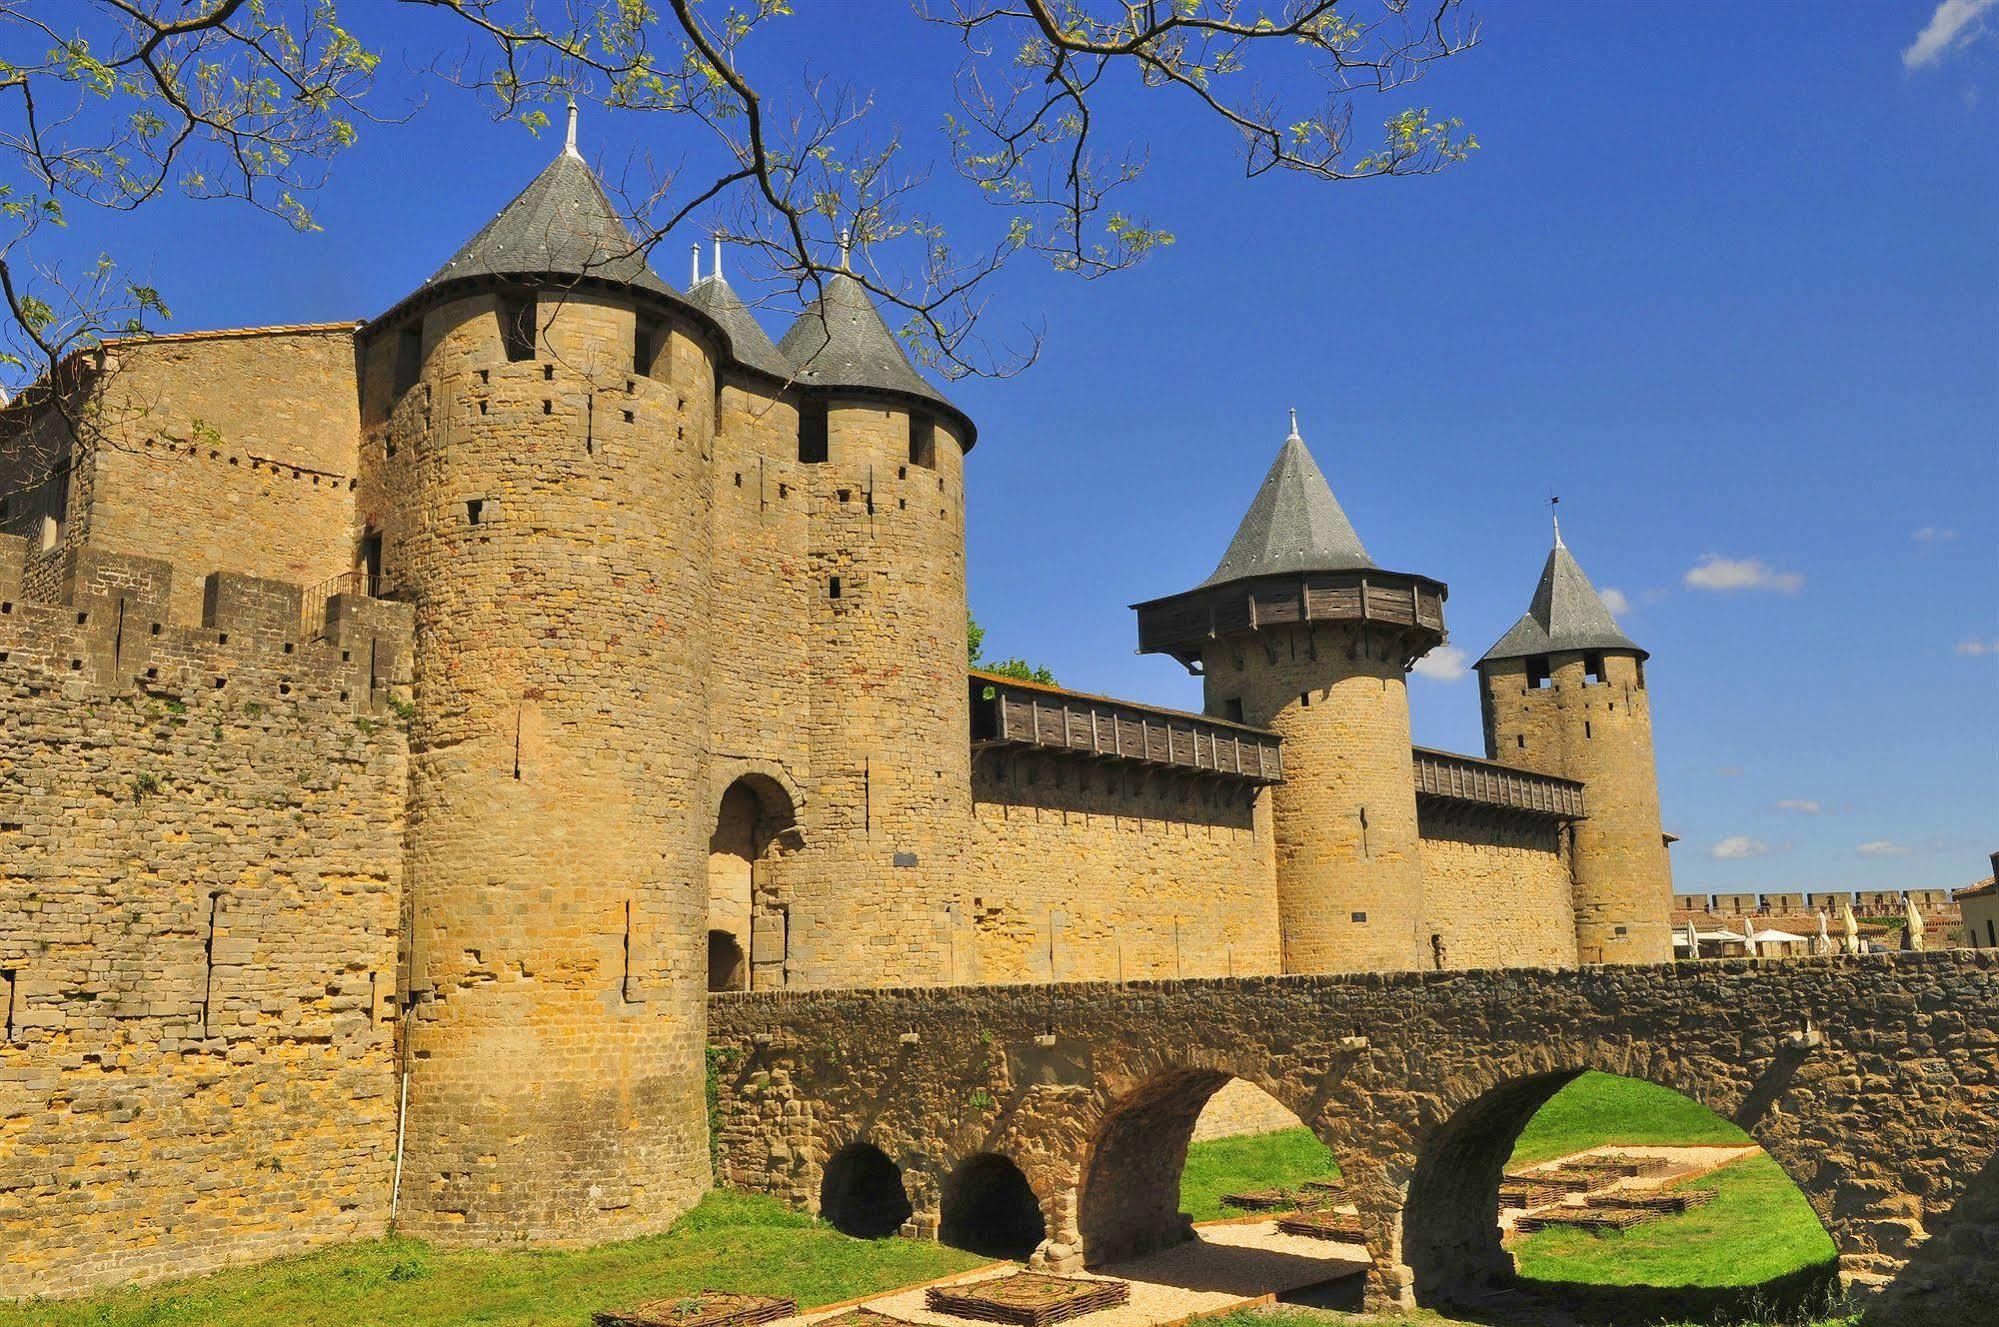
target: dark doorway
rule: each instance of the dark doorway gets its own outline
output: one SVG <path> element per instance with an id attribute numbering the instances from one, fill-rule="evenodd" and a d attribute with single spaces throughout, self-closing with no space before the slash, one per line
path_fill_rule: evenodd
<path id="1" fill-rule="evenodd" d="M 1046 1237 L 1045 1221 L 1038 1200 L 1018 1167 L 1006 1158 L 991 1153 L 975 1155 L 960 1164 L 943 1186 L 939 1239 L 943 1243 L 988 1257 L 1025 1260 Z"/>
<path id="2" fill-rule="evenodd" d="M 899 1167 L 879 1149 L 866 1143 L 854 1143 L 840 1150 L 827 1163 L 821 1183 L 820 1216 L 842 1233 L 865 1239 L 876 1239 L 895 1234 L 913 1213 Z"/>
<path id="3" fill-rule="evenodd" d="M 744 953 L 737 939 L 728 931 L 712 930 L 708 932 L 708 988 L 709 992 L 738 991 L 747 989 L 747 973 Z"/>

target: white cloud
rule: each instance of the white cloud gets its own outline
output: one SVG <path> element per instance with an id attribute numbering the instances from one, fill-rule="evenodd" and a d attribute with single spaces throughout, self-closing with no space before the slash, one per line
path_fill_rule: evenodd
<path id="1" fill-rule="evenodd" d="M 1805 579 L 1801 573 L 1775 570 L 1758 558 L 1732 559 L 1709 552 L 1684 575 L 1684 582 L 1689 588 L 1722 592 L 1750 589 L 1767 589 L 1795 595 L 1802 587 Z"/>
<path id="2" fill-rule="evenodd" d="M 1955 647 L 1957 655 L 1968 656 L 1999 655 L 1999 638 L 1988 640 L 1977 638 L 1969 638 L 1959 642 Z"/>
<path id="3" fill-rule="evenodd" d="M 1870 857 L 1896 857 L 1909 855 L 1913 849 L 1889 840 L 1876 840 L 1858 844 L 1857 851 L 1860 855 Z"/>
<path id="4" fill-rule="evenodd" d="M 1615 615 L 1621 615 L 1630 611 L 1631 603 L 1628 597 L 1620 588 L 1606 586 L 1600 590 L 1599 596 L 1607 609 Z"/>
<path id="5" fill-rule="evenodd" d="M 1821 806 L 1818 801 L 1807 799 L 1783 799 L 1776 803 L 1777 809 L 1796 812 L 1803 814 L 1816 815 L 1821 813 Z"/>
<path id="6" fill-rule="evenodd" d="M 1915 542 L 1930 543 L 1957 539 L 1957 532 L 1952 529 L 1927 526 L 1912 531 L 1911 537 Z"/>
<path id="7" fill-rule="evenodd" d="M 1901 54 L 1905 69 L 1913 70 L 1935 63 L 1950 50 L 1967 44 L 1983 33 L 1983 15 L 1999 0 L 1940 0 L 1925 27 Z"/>
<path id="8" fill-rule="evenodd" d="M 1767 855 L 1771 850 L 1768 844 L 1748 837 L 1739 835 L 1724 838 L 1710 848 L 1709 855 L 1716 860 L 1744 860 Z"/>
<path id="9" fill-rule="evenodd" d="M 1456 647 L 1444 646 L 1430 651 L 1414 664 L 1412 671 L 1421 676 L 1437 681 L 1453 681 L 1465 676 L 1467 672 L 1467 657 L 1465 651 Z"/>

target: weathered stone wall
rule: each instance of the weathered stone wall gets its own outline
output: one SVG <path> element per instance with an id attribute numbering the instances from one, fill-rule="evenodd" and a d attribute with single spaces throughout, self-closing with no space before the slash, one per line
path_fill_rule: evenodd
<path id="1" fill-rule="evenodd" d="M 702 1089 L 707 850 L 715 819 L 702 768 L 709 732 L 706 681 L 716 669 L 708 631 L 708 443 L 715 392 L 708 350 L 686 327 L 670 324 L 657 363 L 634 369 L 635 311 L 631 299 L 543 290 L 527 358 L 508 359 L 494 294 L 466 294 L 420 311 L 420 346 L 401 341 L 409 322 L 369 329 L 364 379 L 363 513 L 384 534 L 384 574 L 415 606 L 409 890 L 412 1067 L 401 1224 L 426 1236 L 463 1242 L 599 1240 L 663 1229 L 709 1186 Z M 396 355 L 420 348 L 421 367 L 398 392 Z"/>
<path id="2" fill-rule="evenodd" d="M 950 956 L 953 979 L 959 983 L 1096 980 L 1265 973 L 1278 971 L 1276 895 L 1272 886 L 1268 794 L 1259 790 L 1177 773 L 1124 768 L 1057 754 L 992 752 L 981 755 L 973 770 L 974 825 L 963 887 L 970 900 L 951 909 Z"/>
<path id="3" fill-rule="evenodd" d="M 1222 1138 L 1255 1135 L 1302 1127 L 1302 1122 L 1280 1102 L 1249 1082 L 1233 1078 L 1206 1101 L 1196 1121 L 1191 1138 L 1194 1143 Z"/>
<path id="4" fill-rule="evenodd" d="M 1434 968 L 1573 967 L 1577 958 L 1572 883 L 1561 822 L 1423 798 L 1419 805 L 1427 939 Z"/>
<path id="5" fill-rule="evenodd" d="M 169 559 L 176 572 L 170 620 L 191 626 L 200 622 L 202 578 L 216 569 L 310 585 L 354 568 L 357 407 L 353 326 L 339 325 L 188 334 L 114 343 L 107 351 L 95 407 L 96 434 L 88 442 L 94 469 L 79 528 L 93 549 Z"/>
<path id="6" fill-rule="evenodd" d="M 1982 895 L 1962 899 L 1960 906 L 1966 943 L 1974 947 L 1999 950 L 1999 893 L 1987 893 Z"/>
<path id="7" fill-rule="evenodd" d="M 15 599 L 0 570 L 0 1004 L 8 1012 L 0 1053 L 0 1299 L 160 1278 L 380 1232 L 387 1218 L 395 1130 L 394 995 L 406 759 L 404 735 L 388 704 L 407 659 L 408 613 L 395 604 L 335 600 L 327 640 L 301 639 L 299 587 L 231 575 L 209 578 L 203 628 L 168 623 L 172 570 L 166 562 L 83 552 L 71 557 L 63 603 Z M 0 540 L 0 567 L 22 551 L 21 540 Z"/>
<path id="8" fill-rule="evenodd" d="M 1240 720 L 1281 733 L 1286 780 L 1272 791 L 1276 881 L 1284 971 L 1404 970 L 1429 964 L 1427 936 L 1418 937 L 1425 911 L 1402 646 L 1392 633 L 1341 626 L 1268 628 L 1252 641 L 1217 641 L 1204 654 L 1206 712 Z"/>
<path id="9" fill-rule="evenodd" d="M 1582 653 L 1549 655 L 1550 686 L 1528 687 L 1525 659 L 1499 660 L 1480 665 L 1481 691 L 1488 757 L 1522 768 L 1583 781 L 1589 815 L 1577 824 L 1572 852 L 1578 957 L 1584 962 L 1662 962 L 1670 959 L 1671 869 L 1662 835 L 1649 703 L 1641 660 L 1631 652 L 1602 654 L 1602 681 L 1590 682 Z"/>
<path id="10" fill-rule="evenodd" d="M 1059 1267 L 1177 1239 L 1180 1156 L 1202 1105 L 1234 1077 L 1256 1084 L 1294 1112 L 1334 1150 L 1359 1206 L 1374 1262 L 1369 1295 L 1376 1304 L 1451 1303 L 1510 1272 L 1496 1227 L 1498 1177 L 1521 1125 L 1566 1081 L 1587 1068 L 1644 1078 L 1676 1089 L 1745 1127 L 1799 1185 L 1833 1236 L 1853 1284 L 1879 1294 L 1883 1312 L 1983 1313 L 1999 1290 L 1999 951 L 1960 950 L 1862 958 L 1716 961 L 1660 966 L 1308 977 L 713 997 L 709 1027 L 722 1070 L 718 1124 L 724 1182 L 815 1204 L 824 1160 L 856 1140 L 877 1145 L 902 1168 L 919 1229 L 935 1229 L 942 1181 L 964 1157 L 995 1151 L 1017 1163 L 1040 1198 L 1051 1236 L 1037 1261 Z"/>
<path id="11" fill-rule="evenodd" d="M 943 416 L 934 417 L 934 453 L 922 464 L 911 456 L 909 404 L 857 396 L 832 398 L 828 412 L 828 459 L 799 467 L 810 498 L 810 632 L 812 786 L 793 878 L 801 881 L 790 902 L 786 965 L 791 985 L 817 986 L 942 982 L 950 951 L 948 903 L 961 896 L 960 873 L 971 822 L 966 657 L 963 443 Z"/>

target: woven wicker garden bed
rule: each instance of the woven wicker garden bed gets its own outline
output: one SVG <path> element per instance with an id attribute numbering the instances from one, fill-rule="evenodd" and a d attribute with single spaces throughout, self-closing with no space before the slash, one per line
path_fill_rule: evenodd
<path id="1" fill-rule="evenodd" d="M 1622 1178 L 1661 1176 L 1673 1168 L 1672 1160 L 1664 1157 L 1635 1156 L 1623 1154 L 1605 1154 L 1581 1158 L 1564 1164 L 1557 1169 L 1563 1172 L 1582 1174 L 1604 1174 Z"/>
<path id="2" fill-rule="evenodd" d="M 795 1299 L 705 1290 L 696 1295 L 645 1302 L 624 1310 L 598 1312 L 592 1316 L 596 1327 L 744 1327 L 773 1321 L 797 1314 Z"/>
<path id="3" fill-rule="evenodd" d="M 1691 1189 L 1668 1192 L 1636 1193 L 1623 1192 L 1592 1199 L 1591 1205 L 1608 1209 L 1627 1209 L 1670 1214 L 1683 1213 L 1704 1206 L 1716 1197 L 1717 1191 L 1713 1189 Z"/>
<path id="4" fill-rule="evenodd" d="M 1274 1188 L 1265 1190 L 1224 1194 L 1219 1198 L 1222 1205 L 1239 1210 L 1250 1211 L 1291 1210 L 1303 1205 L 1300 1195 L 1288 1190 Z"/>
<path id="5" fill-rule="evenodd" d="M 1119 1280 L 1066 1278 L 1023 1272 L 990 1279 L 928 1289 L 925 1304 L 933 1311 L 977 1320 L 1040 1327 L 1128 1303 L 1130 1296 L 1130 1285 Z"/>
<path id="6" fill-rule="evenodd" d="M 913 1327 L 905 1320 L 896 1318 L 865 1307 L 857 1307 L 818 1321 L 812 1327 Z"/>
<path id="7" fill-rule="evenodd" d="M 1518 1218 L 1513 1229 L 1523 1233 L 1555 1228 L 1620 1231 L 1661 1219 L 1663 1213 L 1652 1209 L 1590 1207 L 1554 1207 Z"/>
<path id="8" fill-rule="evenodd" d="M 1276 1224 L 1279 1231 L 1289 1234 L 1350 1244 L 1361 1244 L 1365 1242 L 1364 1233 L 1359 1216 L 1330 1210 L 1319 1210 L 1299 1213 L 1279 1218 Z"/>
<path id="9" fill-rule="evenodd" d="M 1558 1170 L 1505 1174 L 1502 1178 L 1505 1185 L 1537 1187 L 1560 1193 L 1583 1194 L 1613 1183 L 1615 1178 L 1596 1173 L 1572 1173 Z"/>

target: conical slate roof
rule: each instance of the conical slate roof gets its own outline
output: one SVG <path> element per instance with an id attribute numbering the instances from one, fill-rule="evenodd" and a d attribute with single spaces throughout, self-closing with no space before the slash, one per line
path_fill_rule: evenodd
<path id="1" fill-rule="evenodd" d="M 659 292 L 672 293 L 672 288 L 650 269 L 592 170 L 572 148 L 557 156 L 534 180 L 450 258 L 420 289 L 470 276 L 527 275 L 590 276 Z"/>
<path id="2" fill-rule="evenodd" d="M 1483 656 L 1481 662 L 1564 652 L 1599 650 L 1624 650 L 1646 655 L 1621 629 L 1582 569 L 1564 544 L 1558 530 L 1528 612 Z"/>
<path id="3" fill-rule="evenodd" d="M 1202 586 L 1212 586 L 1248 577 L 1272 574 L 1373 569 L 1374 565 L 1326 480 L 1297 431 L 1294 411 L 1292 427 L 1219 565 Z"/>
<path id="4" fill-rule="evenodd" d="M 736 360 L 742 364 L 781 379 L 791 379 L 794 370 L 725 279 L 718 272 L 695 282 L 686 293 L 686 301 L 715 320 L 727 335 Z"/>
<path id="5" fill-rule="evenodd" d="M 816 387 L 891 391 L 919 397 L 956 409 L 949 401 L 914 370 L 864 287 L 844 270 L 825 278 L 821 296 L 803 311 L 778 343 L 777 349 L 795 369 L 798 382 Z"/>

